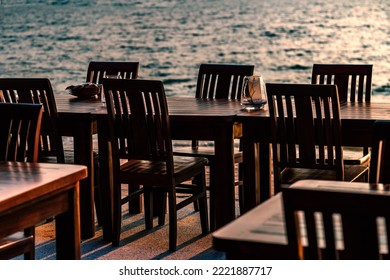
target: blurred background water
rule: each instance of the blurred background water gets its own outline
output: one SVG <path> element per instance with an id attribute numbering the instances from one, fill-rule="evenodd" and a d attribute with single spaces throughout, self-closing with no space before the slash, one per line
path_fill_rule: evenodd
<path id="1" fill-rule="evenodd" d="M 160 1 L 90 0 L 0 0 L 0 77 L 46 77 L 50 79 L 56 92 L 63 92 L 67 85 L 84 82 L 89 61 L 96 60 L 140 61 L 140 78 L 161 79 L 169 95 L 184 95 L 193 96 L 199 63 L 231 63 L 254 64 L 256 74 L 261 74 L 266 82 L 286 82 L 309 83 L 313 63 L 365 63 L 374 65 L 373 88 L 373 99 L 390 99 L 390 0 L 271 0 L 164 0 Z"/>

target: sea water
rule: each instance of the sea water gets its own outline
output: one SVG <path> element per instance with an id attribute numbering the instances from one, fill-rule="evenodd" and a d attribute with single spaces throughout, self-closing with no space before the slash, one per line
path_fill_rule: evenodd
<path id="1" fill-rule="evenodd" d="M 89 0 L 0 0 L 0 77 L 46 77 L 50 79 L 56 92 L 61 93 L 69 85 L 84 82 L 89 61 L 93 60 L 108 61 L 140 61 L 140 78 L 163 80 L 168 95 L 194 96 L 197 73 L 200 63 L 234 63 L 255 65 L 255 74 L 262 76 L 266 82 L 309 83 L 313 63 L 344 63 L 373 64 L 373 99 L 390 99 L 390 0 L 271 0 L 165 0 L 161 1 Z"/>

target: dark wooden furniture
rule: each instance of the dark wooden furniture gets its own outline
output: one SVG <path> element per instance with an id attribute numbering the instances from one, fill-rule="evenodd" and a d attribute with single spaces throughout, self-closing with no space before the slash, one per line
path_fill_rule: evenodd
<path id="1" fill-rule="evenodd" d="M 216 229 L 236 218 L 235 207 L 233 148 L 233 129 L 236 115 L 240 112 L 241 107 L 238 101 L 221 99 L 210 100 L 181 97 L 167 97 L 170 119 L 172 138 L 178 140 L 199 139 L 215 142 L 215 190 L 217 194 L 215 199 Z M 105 206 L 103 225 L 104 240 L 111 240 L 112 227 L 111 212 L 110 167 L 108 163 L 108 135 L 107 108 L 102 106 L 99 99 L 81 100 L 70 95 L 58 94 L 56 100 L 62 130 L 67 129 L 79 134 L 78 143 L 75 147 L 80 155 L 92 154 L 92 133 L 98 133 L 99 141 L 99 164 L 102 171 L 100 180 L 102 187 L 102 196 Z"/>
<path id="2" fill-rule="evenodd" d="M 269 108 L 271 132 L 274 184 L 274 193 L 279 192 L 282 184 L 290 184 L 303 179 L 316 179 L 350 181 L 354 181 L 368 173 L 368 167 L 359 165 L 344 165 L 342 151 L 340 105 L 336 85 L 290 84 L 277 84 L 269 83 L 266 85 Z"/>
<path id="3" fill-rule="evenodd" d="M 42 162 L 74 163 L 88 166 L 89 174 L 88 178 L 82 181 L 81 196 L 81 212 L 82 238 L 87 239 L 93 237 L 95 232 L 94 209 L 94 164 L 92 152 L 92 123 L 89 113 L 85 114 L 80 113 L 78 121 L 60 117 L 57 111 L 57 105 L 51 84 L 49 80 L 44 78 L 4 78 L 0 80 L 0 89 L 3 93 L 3 101 L 13 103 L 25 103 L 42 104 L 44 112 L 43 116 L 40 143 L 39 161 Z M 74 137 L 74 146 L 73 150 L 64 151 L 62 139 L 61 135 Z"/>
<path id="4" fill-rule="evenodd" d="M 381 183 L 390 184 L 390 124 L 390 120 L 385 121 L 376 121 L 374 125 L 373 131 L 372 150 L 371 154 L 370 171 L 370 179 L 369 179 L 371 183 Z"/>
<path id="5" fill-rule="evenodd" d="M 373 65 L 365 64 L 314 64 L 313 67 L 311 80 L 312 84 L 335 84 L 338 88 L 340 103 L 351 102 L 368 102 L 371 100 L 372 82 L 372 73 Z"/>
<path id="6" fill-rule="evenodd" d="M 236 100 L 241 98 L 241 94 L 244 84 L 244 77 L 253 75 L 254 69 L 254 65 L 219 64 L 201 64 L 199 68 L 195 98 L 214 99 L 225 99 Z"/>
<path id="7" fill-rule="evenodd" d="M 134 79 L 138 78 L 139 66 L 139 62 L 121 62 L 115 61 L 111 62 L 107 61 L 90 61 L 87 72 L 86 82 L 101 84 L 102 83 L 102 79 L 108 76 L 112 76 L 119 77 L 126 79 Z"/>
<path id="8" fill-rule="evenodd" d="M 358 259 L 362 260 L 377 259 L 389 259 L 389 254 L 382 251 L 380 247 L 384 240 L 389 244 L 390 238 L 384 229 L 388 227 L 390 220 L 390 188 L 384 187 L 379 189 L 375 186 L 369 189 L 359 190 L 352 188 L 334 188 L 310 187 L 306 185 L 303 187 L 283 188 L 283 206 L 289 247 L 292 259 Z M 302 233 L 302 227 L 306 229 Z"/>
<path id="9" fill-rule="evenodd" d="M 39 151 L 39 161 L 48 161 L 48 160 L 60 163 L 65 163 L 63 145 L 62 140 L 58 130 L 58 115 L 53 90 L 50 81 L 44 78 L 0 78 L 0 89 L 3 94 L 3 102 L 14 103 L 19 103 L 42 104 L 43 108 L 43 115 Z M 54 157 L 54 160 L 50 160 L 49 157 Z"/>
<path id="10" fill-rule="evenodd" d="M 80 259 L 80 226 L 79 203 L 79 181 L 87 176 L 87 170 L 85 166 L 48 163 L 0 162 L 0 171 L 1 175 L 0 188 L 0 239 L 6 236 L 33 226 L 47 219 L 55 216 L 56 230 L 56 241 L 57 259 Z"/>
<path id="11" fill-rule="evenodd" d="M 254 112 L 241 112 L 236 116 L 236 120 L 242 123 L 243 133 L 243 148 L 244 191 L 250 192 L 244 196 L 248 198 L 245 204 L 247 211 L 260 203 L 268 199 L 273 193 L 273 185 L 271 181 L 270 154 L 270 148 L 271 138 L 269 112 L 266 110 Z M 340 111 L 342 132 L 342 145 L 347 146 L 356 147 L 371 146 L 372 140 L 374 122 L 377 120 L 390 120 L 390 103 L 358 102 L 348 102 L 340 107 Z"/>
<path id="12" fill-rule="evenodd" d="M 38 104 L 22 104 L 0 103 L 0 161 L 16 161 L 25 162 L 23 161 L 36 162 L 38 159 L 38 152 L 39 140 L 42 118 L 42 105 Z"/>
<path id="13" fill-rule="evenodd" d="M 373 65 L 367 64 L 314 64 L 312 71 L 311 84 L 333 84 L 337 85 L 340 102 L 342 104 L 349 102 L 370 102 L 372 91 L 372 79 Z M 355 151 L 347 149 L 344 158 L 344 162 L 347 164 L 362 164 L 368 166 L 370 159 L 370 155 L 367 147 L 364 147 L 361 156 Z"/>
<path id="14" fill-rule="evenodd" d="M 239 100 L 241 97 L 241 93 L 244 86 L 244 77 L 253 75 L 254 65 L 219 64 L 218 64 L 201 64 L 198 73 L 195 98 L 212 99 L 216 99 Z M 210 220 L 211 230 L 215 229 L 215 215 L 214 211 L 215 191 L 214 183 L 215 177 L 215 158 L 214 147 L 199 145 L 199 141 L 193 139 L 191 147 L 181 147 L 173 149 L 176 155 L 206 157 L 209 162 L 208 164 L 210 168 L 210 181 L 209 185 L 210 195 Z M 242 163 L 242 152 L 236 148 L 234 154 L 234 163 L 238 164 Z M 243 196 L 241 186 L 240 188 L 240 193 L 241 207 L 243 202 Z M 238 131 L 242 128 L 237 123 L 236 128 Z M 236 180 L 236 185 L 241 185 L 239 179 Z M 239 167 L 239 177 L 241 176 Z"/>
<path id="15" fill-rule="evenodd" d="M 103 86 L 106 99 L 109 122 L 110 141 L 112 149 L 111 157 L 113 166 L 113 245 L 118 247 L 120 239 L 123 202 L 121 192 L 121 184 L 129 184 L 140 185 L 144 187 L 128 194 L 129 197 L 144 193 L 145 199 L 150 198 L 150 192 L 156 189 L 168 194 L 169 224 L 169 249 L 175 252 L 177 240 L 177 211 L 187 205 L 196 201 L 199 205 L 202 233 L 206 235 L 209 231 L 205 179 L 205 167 L 207 159 L 199 157 L 173 157 L 172 144 L 167 102 L 163 85 L 161 81 L 143 80 L 103 79 Z M 145 207 L 146 227 L 150 229 L 152 225 L 152 210 L 150 205 Z M 176 193 L 184 193 L 190 195 L 178 203 Z M 159 220 L 160 226 L 165 223 L 164 214 Z M 194 177 L 193 184 L 182 184 Z M 121 163 L 121 159 L 126 159 L 125 163 Z"/>
<path id="16" fill-rule="evenodd" d="M 115 78 L 134 79 L 138 78 L 139 68 L 139 62 L 115 61 L 91 61 L 88 66 L 86 78 L 86 82 L 101 84 L 103 78 L 108 77 Z M 94 160 L 94 169 L 95 194 L 95 203 L 96 211 L 99 223 L 101 226 L 101 219 L 102 221 L 101 212 L 101 204 L 99 198 L 100 197 L 99 192 L 100 190 L 98 182 L 100 177 L 96 175 L 99 173 L 98 168 L 99 168 L 98 161 L 98 153 L 94 152 L 93 156 Z M 133 203 L 129 205 L 129 213 L 138 213 L 141 211 L 140 202 L 133 201 Z"/>
<path id="17" fill-rule="evenodd" d="M 226 258 L 229 259 L 286 260 L 292 258 L 288 244 L 285 220 L 283 209 L 283 193 L 281 192 L 252 209 L 239 218 L 213 233 L 213 248 L 220 251 L 226 252 Z M 317 188 L 326 191 L 340 191 L 362 193 L 366 196 L 383 194 L 388 198 L 388 188 L 381 184 L 358 183 L 354 182 L 353 183 L 338 181 L 303 180 L 293 184 L 290 188 L 308 188 L 312 189 Z M 381 253 L 386 253 L 386 248 L 385 243 L 381 243 Z M 360 207 L 362 211 L 366 207 Z"/>
<path id="18" fill-rule="evenodd" d="M 40 129 L 42 120 L 42 105 L 38 104 L 22 104 L 0 103 L 0 161 L 36 162 L 38 158 Z M 24 232 L 18 232 L 0 239 L 0 259 L 9 259 L 24 254 L 24 259 L 35 259 L 35 243 L 34 226 L 22 230 Z"/>

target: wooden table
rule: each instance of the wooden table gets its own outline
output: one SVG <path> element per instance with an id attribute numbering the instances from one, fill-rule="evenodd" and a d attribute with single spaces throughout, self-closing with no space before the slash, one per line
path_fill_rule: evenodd
<path id="1" fill-rule="evenodd" d="M 268 199 L 272 194 L 271 188 L 270 149 L 271 136 L 270 133 L 270 123 L 268 111 L 259 111 L 250 113 L 242 112 L 238 114 L 236 120 L 242 124 L 243 154 L 243 162 L 244 202 L 245 200 L 244 209 L 247 211 L 262 202 Z M 344 146 L 354 146 L 358 147 L 371 146 L 371 140 L 373 125 L 376 120 L 390 120 L 390 103 L 372 103 L 348 103 L 341 106 L 342 132 L 342 140 Z"/>
<path id="2" fill-rule="evenodd" d="M 216 229 L 235 219 L 234 168 L 233 151 L 234 153 L 233 129 L 236 115 L 240 112 L 241 107 L 238 101 L 197 99 L 188 97 L 167 97 L 171 124 L 172 139 L 179 140 L 190 140 L 194 139 L 214 141 L 216 158 L 215 170 L 216 174 L 215 191 L 217 195 L 215 203 L 216 223 Z M 84 130 L 77 128 L 79 135 L 80 145 L 75 153 L 83 153 L 85 158 L 89 158 L 86 165 L 93 175 L 93 170 L 91 146 L 92 133 L 98 132 L 99 153 L 100 175 L 102 197 L 105 210 L 103 214 L 103 235 L 105 240 L 111 240 L 111 211 L 112 207 L 111 198 L 110 172 L 102 172 L 110 170 L 109 151 L 107 119 L 107 112 L 98 99 L 81 100 L 69 95 L 55 95 L 60 119 L 65 120 L 63 126 L 74 131 L 72 124 L 84 126 Z M 88 196 L 93 200 L 92 185 Z M 82 146 L 82 142 L 87 143 Z"/>
<path id="3" fill-rule="evenodd" d="M 79 181 L 87 176 L 87 168 L 84 166 L 60 164 L 36 163 L 0 162 L 0 238 L 1 238 L 35 225 L 47 219 L 55 216 L 56 228 L 56 241 L 57 259 L 80 259 L 80 226 L 79 203 Z"/>
<path id="4" fill-rule="evenodd" d="M 274 196 L 243 215 L 219 230 L 213 233 L 213 245 L 214 249 L 225 252 L 227 259 L 257 259 L 280 260 L 287 259 L 289 255 L 287 238 L 284 219 L 283 208 L 282 193 L 279 193 Z M 303 180 L 295 183 L 291 187 L 309 188 L 317 187 L 333 189 L 347 188 L 351 190 L 367 192 L 370 191 L 382 191 L 384 188 L 382 184 L 354 183 L 335 181 L 309 180 Z"/>

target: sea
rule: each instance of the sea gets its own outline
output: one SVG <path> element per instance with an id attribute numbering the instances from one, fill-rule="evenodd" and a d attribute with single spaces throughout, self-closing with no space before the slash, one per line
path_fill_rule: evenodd
<path id="1" fill-rule="evenodd" d="M 67 86 L 85 82 L 86 74 L 89 61 L 140 61 L 140 78 L 162 80 L 168 95 L 194 96 L 198 68 L 201 63 L 255 64 L 255 75 L 261 75 L 266 82 L 309 83 L 313 63 L 340 63 L 373 64 L 373 100 L 390 100 L 390 0 L 215 0 L 164 0 L 160 1 L 88 0 L 0 0 L 0 77 L 42 77 L 49 78 L 56 93 L 64 93 Z"/>

